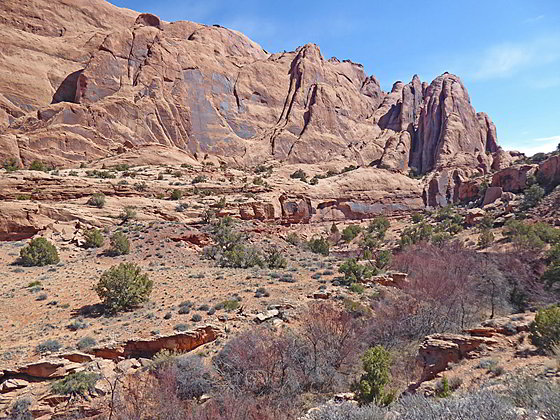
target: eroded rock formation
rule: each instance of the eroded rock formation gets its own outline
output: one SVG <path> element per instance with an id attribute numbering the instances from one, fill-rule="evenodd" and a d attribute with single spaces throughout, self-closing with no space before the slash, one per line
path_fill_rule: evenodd
<path id="1" fill-rule="evenodd" d="M 420 174 L 452 166 L 482 173 L 507 165 L 510 156 L 498 147 L 495 126 L 486 114 L 475 112 L 465 88 L 457 76 L 445 73 L 428 85 L 415 76 L 410 83 L 395 82 L 391 92 L 384 92 L 376 78 L 365 73 L 362 65 L 333 58 L 326 60 L 316 45 L 308 44 L 292 52 L 271 54 L 240 33 L 217 26 L 212 27 L 190 22 L 165 22 L 152 14 L 142 14 L 114 7 L 103 1 L 36 0 L 29 4 L 13 0 L 1 2 L 0 39 L 5 48 L 0 58 L 0 124 L 4 129 L 0 137 L 0 159 L 14 157 L 25 164 L 37 158 L 59 165 L 70 165 L 156 144 L 184 151 L 193 156 L 210 153 L 247 165 L 270 159 L 298 163 L 315 163 L 340 160 L 403 172 L 413 168 Z M 440 191 L 445 185 L 431 186 L 440 192 L 428 201 L 439 202 L 450 194 Z M 252 209 L 256 217 L 262 217 L 260 209 Z"/>

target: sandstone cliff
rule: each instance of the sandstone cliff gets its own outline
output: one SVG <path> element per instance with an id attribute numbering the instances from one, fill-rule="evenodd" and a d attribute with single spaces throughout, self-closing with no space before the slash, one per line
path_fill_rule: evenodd
<path id="1" fill-rule="evenodd" d="M 151 144 L 181 149 L 194 156 L 212 153 L 246 166 L 271 159 L 293 163 L 316 163 L 339 160 L 407 173 L 410 167 L 422 174 L 448 167 L 464 167 L 469 172 L 485 172 L 507 165 L 509 156 L 498 147 L 495 126 L 486 114 L 475 112 L 465 88 L 458 77 L 445 72 L 430 84 L 422 83 L 416 75 L 410 83 L 395 82 L 391 92 L 384 92 L 375 77 L 367 75 L 361 65 L 333 58 L 326 60 L 316 45 L 308 44 L 292 52 L 270 54 L 241 33 L 216 26 L 207 26 L 191 22 L 165 22 L 154 16 L 117 8 L 102 0 L 34 0 L 27 2 L 5 0 L 0 3 L 0 39 L 3 49 L 0 59 L 0 160 L 14 156 L 23 164 L 39 158 L 60 166 L 72 166 L 82 161 L 106 157 Z"/>

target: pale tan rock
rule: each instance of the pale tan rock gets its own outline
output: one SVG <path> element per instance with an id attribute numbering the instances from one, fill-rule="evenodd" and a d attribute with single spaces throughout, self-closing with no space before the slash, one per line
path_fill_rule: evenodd
<path id="1" fill-rule="evenodd" d="M 0 384 L 0 393 L 9 393 L 16 390 L 27 387 L 29 384 L 29 382 L 22 379 L 8 379 L 6 380 Z"/>
<path id="2" fill-rule="evenodd" d="M 468 225 L 472 226 L 476 224 L 482 220 L 486 214 L 486 210 L 478 208 L 468 209 L 465 219 L 465 221 Z"/>

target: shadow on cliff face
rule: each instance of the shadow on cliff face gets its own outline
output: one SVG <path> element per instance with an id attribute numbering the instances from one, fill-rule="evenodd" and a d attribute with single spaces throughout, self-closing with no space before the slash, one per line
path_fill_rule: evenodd
<path id="1" fill-rule="evenodd" d="M 79 70 L 68 75 L 61 84 L 55 93 L 52 100 L 51 104 L 54 104 L 62 102 L 68 102 L 77 103 L 76 98 L 76 93 L 78 78 L 82 74 L 83 70 Z"/>

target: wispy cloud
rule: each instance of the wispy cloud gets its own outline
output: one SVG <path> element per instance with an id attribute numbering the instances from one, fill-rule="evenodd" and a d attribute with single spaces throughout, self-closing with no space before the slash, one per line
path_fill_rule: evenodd
<path id="1" fill-rule="evenodd" d="M 553 136 L 526 140 L 514 145 L 504 145 L 506 149 L 511 149 L 520 151 L 524 153 L 529 156 L 533 155 L 537 153 L 545 153 L 550 152 L 555 150 L 560 142 L 560 135 L 556 135 L 558 136 Z"/>
<path id="2" fill-rule="evenodd" d="M 545 15 L 539 15 L 534 17 L 526 19 L 524 22 L 526 24 L 530 24 L 535 23 L 544 19 L 545 17 Z"/>
<path id="3" fill-rule="evenodd" d="M 278 27 L 274 22 L 255 17 L 247 16 L 238 16 L 226 20 L 221 23 L 224 27 L 241 32 L 252 39 L 265 39 L 274 36 L 278 34 Z"/>
<path id="4" fill-rule="evenodd" d="M 529 81 L 529 86 L 536 89 L 549 89 L 553 88 L 560 87 L 560 76 L 553 76 L 549 77 L 541 77 L 535 78 Z"/>
<path id="5" fill-rule="evenodd" d="M 560 42 L 560 34 L 548 37 L 535 39 L 527 42 L 519 43 L 503 43 L 492 46 L 483 51 L 479 58 L 472 61 L 471 68 L 472 77 L 477 80 L 481 80 L 510 77 L 521 71 L 553 63 L 560 60 L 560 51 L 557 46 Z"/>

